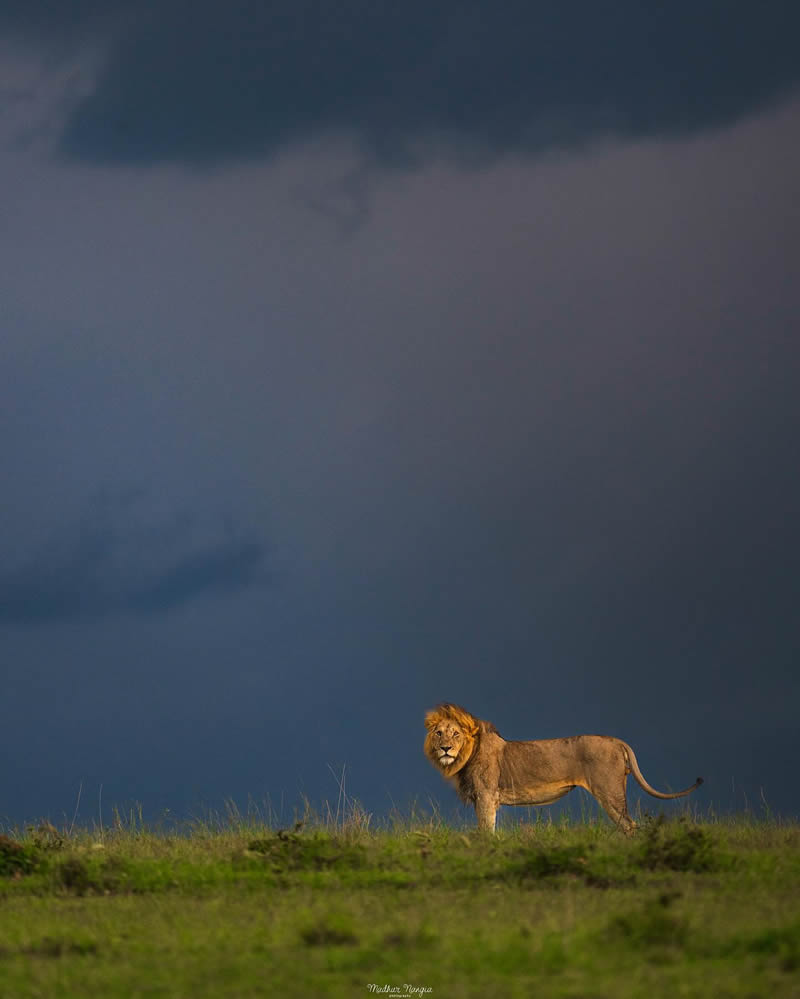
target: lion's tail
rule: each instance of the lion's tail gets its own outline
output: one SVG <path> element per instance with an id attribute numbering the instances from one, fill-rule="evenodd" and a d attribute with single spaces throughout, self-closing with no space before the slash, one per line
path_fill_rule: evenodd
<path id="1" fill-rule="evenodd" d="M 672 799 L 690 794 L 703 783 L 703 777 L 698 777 L 693 785 L 683 790 L 669 793 L 659 791 L 650 786 L 644 777 L 639 767 L 636 757 L 632 748 L 625 741 L 620 740 L 626 753 L 628 768 L 641 788 L 654 797 L 661 799 Z"/>

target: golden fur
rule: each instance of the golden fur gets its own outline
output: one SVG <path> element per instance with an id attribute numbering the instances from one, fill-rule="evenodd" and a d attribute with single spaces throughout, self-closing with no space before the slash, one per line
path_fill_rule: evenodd
<path id="1" fill-rule="evenodd" d="M 630 836 L 637 825 L 627 813 L 626 780 L 630 773 L 644 790 L 656 798 L 669 799 L 687 795 L 702 783 L 702 777 L 684 791 L 665 793 L 653 789 L 642 775 L 632 748 L 622 740 L 610 736 L 584 735 L 567 738 L 527 741 L 508 741 L 503 739 L 492 724 L 478 719 L 456 704 L 443 703 L 427 713 L 425 719 L 427 731 L 424 747 L 427 756 L 437 769 L 454 784 L 462 800 L 474 805 L 480 828 L 494 831 L 497 808 L 502 805 L 544 805 L 554 802 L 576 787 L 583 787 L 595 797 L 615 824 Z"/>

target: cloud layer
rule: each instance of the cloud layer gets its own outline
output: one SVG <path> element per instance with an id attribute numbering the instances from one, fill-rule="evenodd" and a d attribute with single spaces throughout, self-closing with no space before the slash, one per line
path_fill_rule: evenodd
<path id="1" fill-rule="evenodd" d="M 95 503 L 91 513 L 82 522 L 63 529 L 37 557 L 12 570 L 6 566 L 0 573 L 0 625 L 19 624 L 34 626 L 50 622 L 103 617 L 116 613 L 163 614 L 208 594 L 233 593 L 264 582 L 264 546 L 257 540 L 230 538 L 197 540 L 187 517 L 159 524 L 137 525 L 132 522 L 130 504 L 104 501 Z"/>
<path id="2" fill-rule="evenodd" d="M 407 164 L 435 150 L 476 157 L 579 146 L 601 135 L 640 136 L 689 133 L 729 122 L 794 89 L 800 80 L 795 48 L 800 19 L 796 5 L 780 0 L 754 4 L 676 0 L 668 8 L 626 0 L 611 6 L 588 2 L 536 5 L 517 0 L 499 5 L 485 1 L 387 4 L 348 0 L 335 4 L 282 0 L 272 3 L 234 0 L 221 6 L 208 0 L 169 0 L 153 5 L 119 1 L 113 5 L 81 4 L 66 19 L 59 4 L 5 5 L 4 21 L 11 27 L 52 44 L 76 37 L 107 37 L 108 52 L 93 93 L 78 103 L 64 130 L 60 151 L 69 157 L 103 163 L 212 163 L 272 155 L 291 143 L 337 132 L 352 137 L 383 163 Z"/>

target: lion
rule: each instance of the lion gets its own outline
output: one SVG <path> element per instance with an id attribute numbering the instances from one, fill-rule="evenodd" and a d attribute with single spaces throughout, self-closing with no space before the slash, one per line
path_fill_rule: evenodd
<path id="1" fill-rule="evenodd" d="M 627 811 L 626 786 L 628 774 L 632 774 L 644 791 L 658 799 L 671 799 L 688 795 L 704 782 L 699 776 L 693 785 L 681 791 L 665 793 L 651 787 L 642 774 L 632 748 L 622 740 L 611 736 L 587 735 L 532 741 L 508 741 L 502 738 L 492 723 L 480 720 L 456 704 L 442 703 L 425 715 L 427 734 L 424 746 L 426 755 L 443 776 L 453 783 L 461 799 L 475 807 L 479 828 L 494 832 L 498 807 L 502 805 L 540 806 L 554 803 L 576 787 L 582 787 L 594 796 L 616 826 L 629 836 L 635 832 L 636 824 Z"/>

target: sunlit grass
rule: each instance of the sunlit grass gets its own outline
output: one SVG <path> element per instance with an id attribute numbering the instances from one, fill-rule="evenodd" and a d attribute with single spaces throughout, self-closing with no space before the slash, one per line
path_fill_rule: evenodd
<path id="1" fill-rule="evenodd" d="M 168 818 L 148 826 L 137 808 L 111 814 L 105 822 L 79 828 L 69 817 L 59 828 L 46 822 L 6 831 L 0 842 L 0 996 L 349 996 L 367 993 L 369 983 L 432 988 L 434 996 L 710 996 L 793 996 L 800 965 L 800 825 L 741 816 L 702 818 L 690 811 L 668 821 L 643 817 L 639 834 L 630 841 L 594 813 L 577 822 L 532 811 L 531 821 L 506 824 L 496 836 L 479 833 L 472 823 L 448 822 L 434 802 L 375 818 L 345 794 L 315 811 L 306 801 L 281 824 L 268 804 L 226 807 L 179 823 Z"/>

